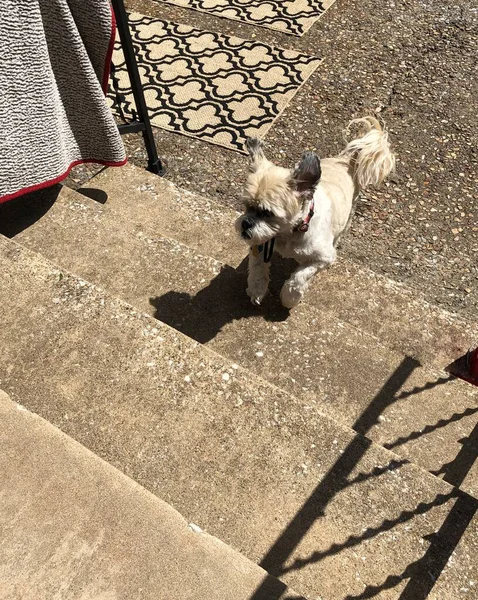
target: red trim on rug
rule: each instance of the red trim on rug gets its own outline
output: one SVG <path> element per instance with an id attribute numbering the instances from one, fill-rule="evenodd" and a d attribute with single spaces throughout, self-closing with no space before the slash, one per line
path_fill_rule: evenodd
<path id="1" fill-rule="evenodd" d="M 110 72 L 110 68 L 116 35 L 116 20 L 114 10 L 112 5 L 110 2 L 111 18 L 111 30 L 110 39 L 105 60 L 104 73 L 103 72 L 102 88 L 105 96 L 107 95 Z"/>
<path id="2" fill-rule="evenodd" d="M 64 173 L 57 177 L 47 181 L 24 188 L 16 192 L 9 194 L 0 197 L 0 204 L 31 192 L 55 185 L 65 179 L 69 174 L 72 168 L 80 164 L 91 163 L 99 164 L 105 166 L 114 167 L 124 166 L 128 161 L 128 157 L 122 161 L 117 162 L 111 161 L 104 161 L 96 159 L 82 159 L 72 162 Z"/>

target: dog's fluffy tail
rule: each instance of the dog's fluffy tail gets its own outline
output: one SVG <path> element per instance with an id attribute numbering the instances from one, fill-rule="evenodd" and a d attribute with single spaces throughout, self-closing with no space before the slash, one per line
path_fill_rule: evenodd
<path id="1" fill-rule="evenodd" d="M 369 116 L 352 120 L 349 124 L 345 132 L 347 135 L 352 125 L 358 125 L 360 129 L 360 136 L 350 141 L 340 155 L 351 158 L 354 166 L 354 174 L 358 184 L 361 189 L 380 184 L 395 169 L 395 157 L 391 150 L 387 131 L 383 129 L 376 117 Z"/>

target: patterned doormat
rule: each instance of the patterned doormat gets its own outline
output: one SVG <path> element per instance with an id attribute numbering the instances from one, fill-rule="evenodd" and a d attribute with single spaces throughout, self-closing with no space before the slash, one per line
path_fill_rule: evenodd
<path id="1" fill-rule="evenodd" d="M 291 35 L 301 36 L 310 29 L 317 19 L 333 4 L 335 0 L 155 0 L 211 14 L 230 19 L 237 20 L 272 29 L 276 29 Z"/>
<path id="2" fill-rule="evenodd" d="M 146 100 L 152 123 L 161 128 L 244 152 L 246 137 L 251 136 L 263 137 L 301 86 L 320 64 L 321 60 L 292 51 L 272 47 L 259 42 L 230 37 L 133 13 L 130 16 L 130 26 Z M 135 108 L 122 51 L 117 43 L 113 57 L 116 75 L 119 81 L 119 92 L 126 97 L 122 104 L 125 115 L 131 117 Z M 115 94 L 110 93 L 110 103 Z"/>

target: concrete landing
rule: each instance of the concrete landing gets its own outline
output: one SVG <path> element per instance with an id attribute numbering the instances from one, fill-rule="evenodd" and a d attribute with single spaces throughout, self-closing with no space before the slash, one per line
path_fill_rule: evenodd
<path id="1" fill-rule="evenodd" d="M 298 399 L 270 385 L 190 339 L 7 239 L 0 240 L 2 283 L 0 290 L 0 385 L 18 402 L 33 410 L 180 511 L 187 519 L 215 535 L 309 598 L 333 600 L 374 597 L 380 599 L 449 600 L 474 598 L 478 572 L 475 558 L 477 549 L 476 500 L 323 415 L 316 405 Z M 364 426 L 374 418 L 377 400 L 372 397 L 361 418 Z M 269 592 L 269 600 L 281 597 Z"/>
<path id="2" fill-rule="evenodd" d="M 390 284 L 387 308 L 381 303 L 386 294 L 375 287 L 376 299 L 346 311 L 347 297 L 353 294 L 370 294 L 378 278 L 372 279 L 370 287 L 356 271 L 354 280 L 346 282 L 348 270 L 332 269 L 323 310 L 313 289 L 304 303 L 288 315 L 270 298 L 263 309 L 254 309 L 245 294 L 245 269 L 239 272 L 180 243 L 151 233 L 152 224 L 145 204 L 144 228 L 138 219 L 123 219 L 123 205 L 112 196 L 105 206 L 64 189 L 57 202 L 43 218 L 15 238 L 34 249 L 38 249 L 57 264 L 98 284 L 137 307 L 245 367 L 302 400 L 303 406 L 312 406 L 421 466 L 478 497 L 478 464 L 470 463 L 478 430 L 478 389 L 401 353 L 368 331 L 351 324 L 366 326 L 368 310 L 378 318 L 381 310 L 394 315 L 384 326 L 390 336 L 405 323 L 402 343 L 417 330 L 420 313 L 415 310 L 413 301 Z M 361 416 L 373 398 L 377 400 L 373 416 L 365 425 Z M 458 328 L 454 320 L 447 320 L 446 335 Z M 194 223 L 183 221 L 183 227 L 194 229 Z M 470 332 L 463 328 L 460 340 Z"/>
<path id="3" fill-rule="evenodd" d="M 10 400 L 7 395 L 0 391 L 0 592 L 2 600 L 212 600 L 241 600 L 279 598 L 300 599 L 280 581 L 269 576 L 259 567 L 217 539 L 199 530 L 194 524 L 190 524 L 171 507 L 48 423 Z"/>

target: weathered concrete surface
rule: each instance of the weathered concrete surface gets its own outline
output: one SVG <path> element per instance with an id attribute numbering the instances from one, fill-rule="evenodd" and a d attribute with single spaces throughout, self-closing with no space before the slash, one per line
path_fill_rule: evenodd
<path id="1" fill-rule="evenodd" d="M 478 338 L 478 324 L 430 303 L 416 291 L 401 283 L 380 275 L 349 260 L 342 259 L 339 253 L 339 259 L 333 267 L 321 273 L 314 281 L 305 302 L 323 311 L 329 311 L 338 319 L 347 322 L 376 336 L 382 343 L 390 348 L 413 357 L 423 363 L 442 369 L 458 357 L 463 355 Z M 283 275 L 284 269 L 277 269 Z"/>
<path id="2" fill-rule="evenodd" d="M 348 322 L 378 337 L 385 345 L 416 358 L 422 362 L 443 368 L 465 352 L 478 338 L 478 324 L 467 320 L 425 301 L 421 294 L 353 262 L 345 260 L 340 252 L 336 266 L 318 275 L 305 301 L 331 313 L 340 320 Z M 248 252 L 246 246 L 233 235 L 233 224 L 237 214 L 232 209 L 176 187 L 167 181 L 136 167 L 129 165 L 120 169 L 107 169 L 88 183 L 89 189 L 102 191 L 109 196 L 105 209 L 134 226 L 151 237 L 164 236 L 169 237 L 235 268 Z M 275 269 L 275 286 L 280 285 L 284 277 L 290 273 L 292 266 L 274 258 L 274 263 L 280 263 Z"/>
<path id="3" fill-rule="evenodd" d="M 412 464 L 404 464 L 393 454 L 322 415 L 315 404 L 302 402 L 244 371 L 200 345 L 85 282 L 57 269 L 44 259 L 7 240 L 0 241 L 2 284 L 0 291 L 1 346 L 0 351 L 0 385 L 17 401 L 44 417 L 173 506 L 187 518 L 244 553 L 308 597 L 335 600 L 367 594 L 376 586 L 375 598 L 395 600 L 407 586 L 419 600 L 431 591 L 441 600 L 475 597 L 470 581 L 477 581 L 476 501 L 465 495 L 457 497 L 451 486 Z M 364 423 L 373 413 L 373 406 L 364 413 Z"/>
<path id="4" fill-rule="evenodd" d="M 238 213 L 230 208 L 208 199 L 179 188 L 167 180 L 151 174 L 140 168 L 128 164 L 125 168 L 116 169 L 114 175 L 107 168 L 89 182 L 87 188 L 82 188 L 82 193 L 103 199 L 114 194 L 114 210 L 133 227 L 141 231 L 146 227 L 147 231 L 158 233 L 179 241 L 207 255 L 213 256 L 234 266 L 240 263 L 244 255 L 244 248 L 231 225 Z"/>
<path id="5" fill-rule="evenodd" d="M 464 473 L 463 455 L 472 455 L 478 424 L 478 390 L 437 370 L 421 366 L 340 317 L 345 316 L 358 325 L 366 325 L 368 311 L 374 314 L 378 325 L 382 326 L 384 311 L 400 315 L 376 333 L 404 330 L 402 341 L 418 329 L 416 304 L 424 314 L 428 309 L 391 285 L 385 286 L 383 281 L 374 279 L 376 297 L 356 270 L 354 282 L 347 282 L 338 266 L 325 292 L 321 292 L 321 279 L 310 293 L 307 301 L 287 316 L 270 300 L 263 311 L 252 308 L 244 292 L 245 276 L 176 242 L 150 234 L 151 225 L 146 218 L 142 229 L 139 219 L 120 220 L 121 209 L 113 199 L 110 209 L 70 191 L 65 191 L 45 218 L 16 238 L 32 248 L 36 248 L 60 265 L 102 286 L 136 306 L 224 355 L 298 397 L 307 405 L 316 406 L 333 418 L 366 434 L 379 443 L 478 497 L 478 464 L 470 464 Z M 376 410 L 365 431 L 359 417 L 374 397 Z M 325 310 L 318 310 L 316 291 L 324 298 Z M 458 329 L 455 322 L 446 321 L 445 333 Z M 350 290 L 361 299 L 356 308 Z"/>
<path id="6" fill-rule="evenodd" d="M 226 598 L 248 600 L 262 587 L 262 600 L 274 597 L 299 598 L 282 583 L 266 574 L 262 569 L 217 539 L 199 530 L 168 505 L 45 421 L 9 399 L 5 393 L 0 391 L 0 531 L 0 599 L 5 600 L 46 600 L 50 598 L 61 600 L 140 600 L 222 600 Z"/>

